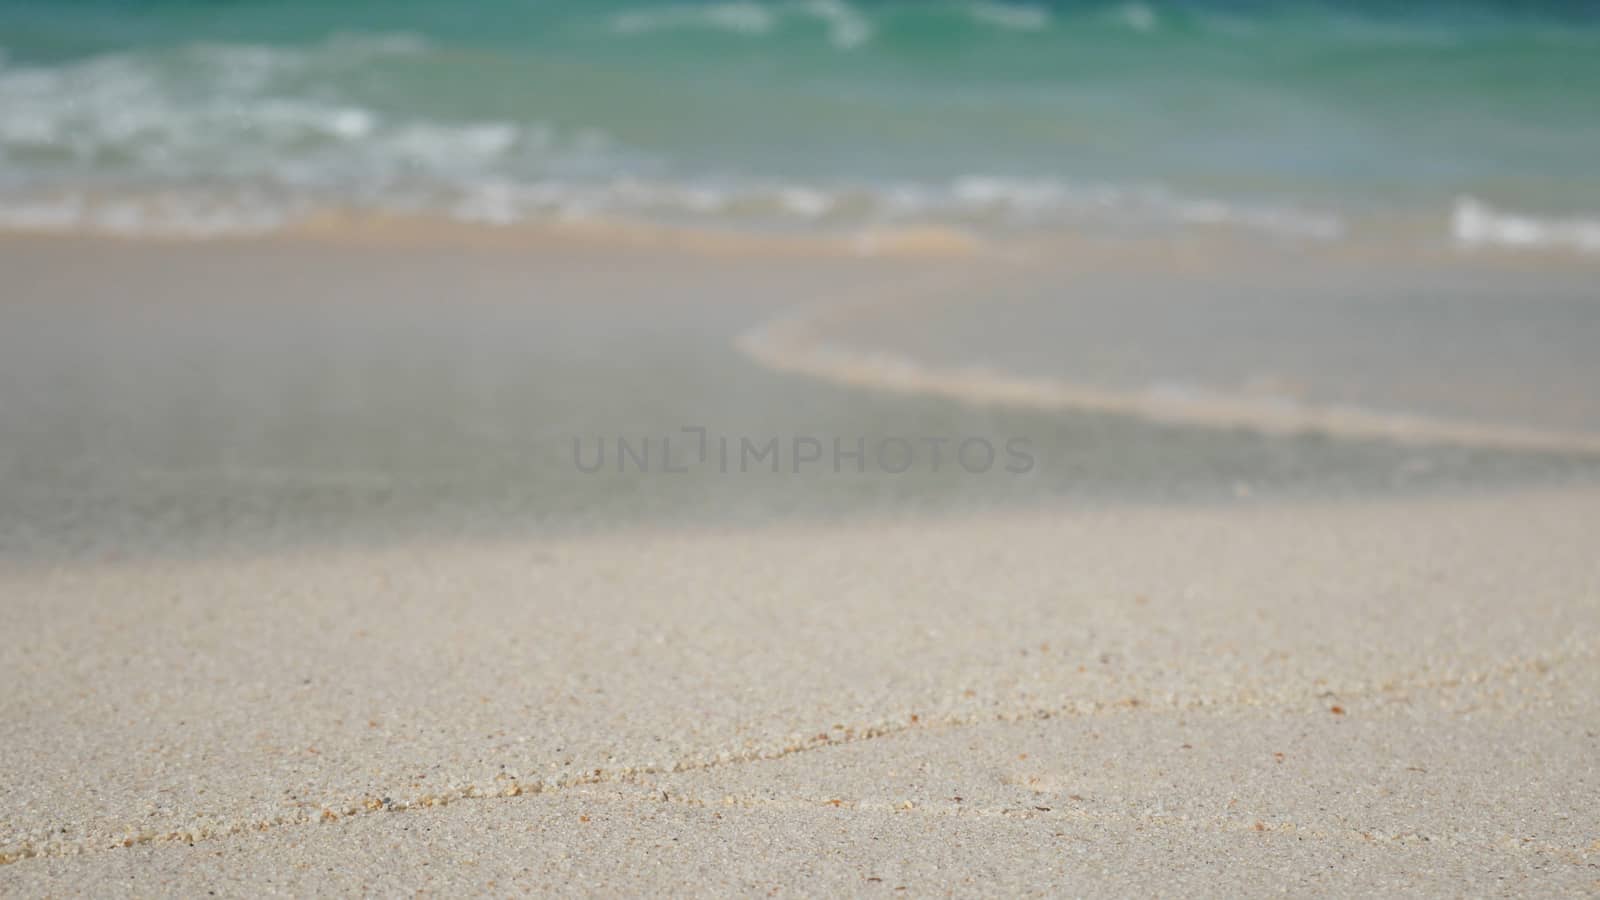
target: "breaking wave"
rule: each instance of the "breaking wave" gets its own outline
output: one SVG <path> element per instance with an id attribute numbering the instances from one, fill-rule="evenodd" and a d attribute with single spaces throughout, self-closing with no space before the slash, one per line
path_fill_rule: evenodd
<path id="1" fill-rule="evenodd" d="M 1531 250 L 1558 250 L 1600 254 L 1600 218 L 1541 218 L 1525 214 L 1499 211 L 1469 196 L 1457 200 L 1451 220 L 1452 234 L 1458 244 L 1467 248 L 1492 247 Z"/>

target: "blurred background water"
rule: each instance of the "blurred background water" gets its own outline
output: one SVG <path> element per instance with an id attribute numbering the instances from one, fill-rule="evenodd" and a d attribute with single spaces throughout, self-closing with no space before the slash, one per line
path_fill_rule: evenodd
<path id="1" fill-rule="evenodd" d="M 840 230 L 928 223 L 998 234 L 1021 231 L 1218 229 L 1296 240 L 1391 239 L 1600 251 L 1600 5 L 1550 2 L 1263 3 L 1217 0 L 1078 2 L 763 0 L 704 2 L 485 0 L 380 3 L 0 0 L 0 226 L 189 235 L 269 231 L 327 211 L 414 214 L 493 224 L 601 219 L 775 230 Z"/>
<path id="2" fill-rule="evenodd" d="M 580 240 L 433 241 L 226 241 L 208 244 L 11 237 L 0 252 L 0 559 L 317 545 L 331 541 L 617 528 L 619 523 L 731 526 L 853 512 L 878 515 L 1076 502 L 1235 502 L 1279 496 L 1374 495 L 1598 478 L 1600 325 L 1593 267 L 1600 252 L 1600 5 L 1573 3 L 1056 2 L 805 0 L 655 3 L 644 0 L 423 2 L 0 0 L 0 230 L 194 238 L 280 233 L 308 223 L 402 217 L 512 229 L 573 223 L 730 232 L 846 253 L 693 252 Z M 691 424 L 738 436 L 1028 436 L 1040 462 L 1028 477 L 969 478 L 952 471 L 854 477 L 581 475 L 568 454 L 573 441 L 676 434 Z M 1360 428 L 1268 433 L 1250 423 L 1337 408 L 1444 422 L 1400 443 Z M 1116 397 L 1108 407 L 1020 408 L 1007 400 L 1011 376 Z M 739 354 L 736 340 L 798 319 L 809 340 L 783 349 L 816 379 Z M 858 259 L 856 238 L 902 229 L 933 236 L 917 258 Z M 1549 452 L 1511 452 L 1504 441 L 1444 440 L 1457 425 L 1536 429 Z M 1249 411 L 1195 428 L 1192 398 Z M 906 392 L 907 373 L 933 373 L 944 391 Z"/>

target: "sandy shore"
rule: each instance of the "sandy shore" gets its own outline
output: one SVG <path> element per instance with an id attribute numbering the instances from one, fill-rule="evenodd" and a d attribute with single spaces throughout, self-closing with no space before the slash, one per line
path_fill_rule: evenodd
<path id="1" fill-rule="evenodd" d="M 13 287 L 0 306 L 5 442 L 0 451 L 0 892 L 29 896 L 441 891 L 827 893 L 1574 893 L 1600 891 L 1600 559 L 1593 534 L 1600 512 L 1593 459 L 1565 454 L 1178 425 L 1068 409 L 1016 410 L 844 387 L 754 367 L 733 339 L 821 297 L 904 283 L 902 263 L 586 250 L 292 244 L 98 245 L 92 266 L 71 241 L 0 242 Z M 572 429 L 666 431 L 691 422 L 739 433 L 1033 434 L 1042 452 L 1030 480 L 908 477 L 586 478 L 539 448 Z"/>
<path id="2" fill-rule="evenodd" d="M 7 576 L 6 813 L 4 882 L 22 893 L 140 893 L 516 885 L 539 889 L 944 890 L 1404 890 L 1431 892 L 1594 890 L 1600 858 L 1594 693 L 1600 686 L 1600 574 L 1592 544 L 1600 494 L 1589 492 L 1374 504 L 1005 517 L 918 526 L 851 525 L 755 534 L 396 549 L 382 553 L 207 564 L 115 565 Z"/>

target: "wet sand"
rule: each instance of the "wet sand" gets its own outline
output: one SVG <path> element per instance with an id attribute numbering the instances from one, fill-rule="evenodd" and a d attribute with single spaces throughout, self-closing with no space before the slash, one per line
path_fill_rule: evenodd
<path id="1" fill-rule="evenodd" d="M 0 295 L 0 473 L 0 558 L 21 561 L 257 554 L 304 547 L 381 545 L 395 540 L 762 526 L 854 516 L 946 516 L 993 508 L 1230 502 L 1243 492 L 1258 499 L 1380 496 L 1592 481 L 1600 467 L 1592 438 L 1563 419 L 1521 424 L 1514 414 L 1532 405 L 1501 398 L 1492 417 L 1433 420 L 1398 417 L 1357 407 L 1353 417 L 1223 394 L 1221 404 L 1148 396 L 1137 374 L 1117 380 L 1074 351 L 1099 327 L 1128 372 L 1204 372 L 1219 340 L 1247 367 L 1251 341 L 1225 326 L 1175 342 L 1159 304 L 1191 322 L 1193 256 L 1234 264 L 1227 248 L 1082 249 L 1048 268 L 1003 257 L 897 258 L 770 253 L 766 246 L 645 247 L 578 241 L 519 244 L 493 232 L 458 241 L 427 233 L 353 233 L 339 240 L 264 240 L 198 245 L 63 239 L 0 240 L 7 283 Z M 757 464 L 730 474 L 706 464 L 686 473 L 616 471 L 617 441 L 670 440 L 684 454 L 698 426 L 714 437 L 784 445 L 779 473 Z M 1127 333 L 1126 294 L 1068 289 L 1056 306 L 1018 293 L 1026 285 L 1060 286 L 1063 268 L 1140 272 L 1152 337 L 1142 343 Z M 951 462 L 960 439 L 1027 439 L 1036 466 L 1020 478 L 994 468 L 977 478 Z M 834 468 L 832 451 L 899 438 L 916 443 L 917 462 L 902 474 Z M 1540 397 L 1584 395 L 1572 361 L 1553 356 L 1547 373 L 1527 364 L 1518 379 L 1561 387 Z M 1312 362 L 1336 359 L 1365 336 L 1356 329 L 1299 345 Z M 611 463 L 590 477 L 576 467 L 574 441 L 588 454 L 604 441 Z M 815 437 L 828 458 L 794 471 L 794 438 Z M 1484 342 L 1481 326 L 1441 316 L 1441 334 Z M 1408 374 L 1455 371 L 1419 347 Z M 1034 351 L 1058 341 L 1053 368 L 1029 367 Z M 948 439 L 938 471 L 925 439 Z"/>
<path id="2" fill-rule="evenodd" d="M 1173 424 L 1105 413 L 989 406 L 852 387 L 760 369 L 738 351 L 735 338 L 828 299 L 926 280 L 984 284 L 990 262 L 805 259 L 561 248 L 339 246 L 282 241 L 194 246 L 102 243 L 6 241 L 4 479 L 0 728 L 0 886 L 25 895 L 442 890 L 812 892 L 1390 891 L 1425 893 L 1594 891 L 1600 847 L 1594 692 L 1600 685 L 1600 573 L 1591 532 L 1600 518 L 1600 481 L 1588 454 Z M 561 441 L 575 434 L 672 432 L 694 423 L 732 434 L 1029 434 L 1041 451 L 1028 478 L 940 473 L 590 476 L 573 471 Z"/>

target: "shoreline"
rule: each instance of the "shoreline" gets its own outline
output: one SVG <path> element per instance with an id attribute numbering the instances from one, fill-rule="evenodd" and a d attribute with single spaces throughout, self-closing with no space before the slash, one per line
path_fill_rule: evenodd
<path id="1" fill-rule="evenodd" d="M 1152 423 L 1223 430 L 1243 429 L 1269 436 L 1321 436 L 1334 439 L 1370 439 L 1411 446 L 1457 445 L 1470 448 L 1600 456 L 1600 433 L 1566 432 L 1492 423 L 1460 421 L 1390 410 L 1287 402 L 1189 386 L 1181 395 L 1167 396 L 1149 389 L 1117 390 L 1067 380 L 1018 374 L 983 366 L 943 367 L 883 349 L 857 349 L 828 340 L 825 329 L 838 326 L 857 302 L 827 305 L 771 322 L 737 337 L 735 346 L 754 362 L 780 372 L 793 373 L 860 389 L 940 398 L 977 407 L 1000 406 L 1029 410 L 1102 413 L 1135 417 Z M 869 304 L 882 304 L 882 297 L 872 297 Z"/>
<path id="2" fill-rule="evenodd" d="M 1466 212 L 1377 216 L 1359 232 L 1317 237 L 1296 232 L 1276 233 L 1222 220 L 1135 226 L 1112 222 L 1027 228 L 993 228 L 978 224 L 929 220 L 784 227 L 749 224 L 686 223 L 621 216 L 591 216 L 494 222 L 468 220 L 440 211 L 417 213 L 327 210 L 256 228 L 221 230 L 95 225 L 33 225 L 0 221 L 0 240 L 48 240 L 125 242 L 137 244 L 203 246 L 261 242 L 320 243 L 343 245 L 510 248 L 551 247 L 668 251 L 717 256 L 818 257 L 912 259 L 982 259 L 1031 263 L 1064 254 L 1166 253 L 1178 258 L 1202 254 L 1239 261 L 1299 254 L 1375 264 L 1414 263 L 1539 270 L 1552 268 L 1585 271 L 1600 265 L 1600 244 L 1567 236 L 1579 227 L 1564 219 L 1545 223 L 1507 213 L 1503 224 L 1478 200 L 1461 198 Z M 1541 229 L 1551 230 L 1559 239 L 1540 241 Z M 1464 230 L 1451 222 L 1465 215 L 1470 220 Z"/>
<path id="3" fill-rule="evenodd" d="M 0 224 L 0 241 L 61 241 L 125 243 L 136 245 L 204 247 L 259 243 L 276 243 L 345 246 L 510 249 L 564 249 L 631 252 L 656 250 L 710 256 L 857 258 L 974 258 L 993 254 L 993 247 L 980 234 L 960 228 L 933 224 L 857 228 L 847 231 L 771 230 L 655 223 L 645 220 L 591 218 L 568 221 L 529 221 L 503 224 L 466 221 L 443 215 L 358 214 L 326 213 L 260 230 L 206 233 L 117 230 L 88 227 L 52 228 Z"/>
<path id="4" fill-rule="evenodd" d="M 757 527 L 768 521 L 823 521 L 871 515 L 957 515 L 990 508 L 1235 503 L 1242 497 L 1370 497 L 1594 481 L 1593 445 L 1485 423 L 1464 428 L 1408 419 L 1322 416 L 1317 406 L 1170 402 L 1133 387 L 920 357 L 873 335 L 900 322 L 926 329 L 1003 301 L 1013 287 L 1160 263 L 1174 284 L 1217 275 L 1218 260 L 1195 246 L 1089 246 L 1047 268 L 1004 259 L 812 258 L 554 243 L 521 245 L 351 244 L 281 238 L 199 245 L 0 239 L 0 255 L 21 287 L 0 305 L 8 344 L 0 368 L 22 402 L 11 405 L 7 514 L 0 515 L 0 556 L 18 563 L 129 554 L 282 552 L 330 538 L 359 544 L 463 533 L 543 535 L 624 527 Z M 688 425 L 763 442 L 802 434 L 877 444 L 883 437 L 1030 438 L 1041 465 L 1025 480 L 916 470 L 904 477 L 782 473 L 734 480 L 703 471 L 639 481 L 623 472 L 584 478 L 569 458 L 572 438 L 679 434 Z M 1239 271 L 1240 279 L 1295 264 L 1284 256 Z M 1185 302 L 1177 293 L 1155 297 L 1158 307 Z M 70 262 L 93 247 L 93 265 Z"/>

